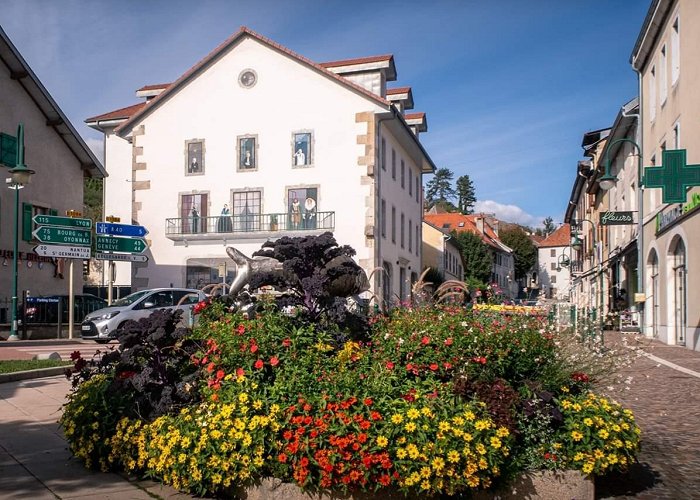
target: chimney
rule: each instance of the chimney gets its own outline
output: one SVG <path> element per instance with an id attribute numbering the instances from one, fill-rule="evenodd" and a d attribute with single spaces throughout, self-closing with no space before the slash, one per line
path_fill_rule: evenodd
<path id="1" fill-rule="evenodd" d="M 482 216 L 477 216 L 475 219 L 477 230 L 482 234 L 486 233 L 485 232 L 484 225 L 484 217 Z"/>

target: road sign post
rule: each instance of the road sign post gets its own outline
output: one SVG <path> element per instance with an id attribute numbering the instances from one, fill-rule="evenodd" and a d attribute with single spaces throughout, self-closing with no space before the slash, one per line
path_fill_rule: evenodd
<path id="1" fill-rule="evenodd" d="M 96 240 L 96 250 L 100 252 L 111 252 L 134 253 L 143 253 L 147 248 L 146 241 L 142 238 L 127 238 L 101 235 L 97 235 Z"/>
<path id="2" fill-rule="evenodd" d="M 148 262 L 148 257 L 144 255 L 134 254 L 126 254 L 104 253 L 95 253 L 95 259 L 100 260 L 118 261 L 137 262 Z"/>
<path id="3" fill-rule="evenodd" d="M 144 226 L 112 223 L 98 222 L 96 225 L 96 234 L 102 234 L 116 236 L 142 237 L 148 234 L 148 230 Z"/>
<path id="4" fill-rule="evenodd" d="M 45 215 L 35 215 L 33 218 L 33 222 L 38 225 L 51 226 L 72 227 L 86 229 L 92 229 L 92 222 L 90 219 Z"/>
<path id="5" fill-rule="evenodd" d="M 62 258 L 81 259 L 83 260 L 90 259 L 91 255 L 91 251 L 90 247 L 80 246 L 48 245 L 37 245 L 34 249 L 34 251 L 37 255 L 56 258 Z"/>
<path id="6" fill-rule="evenodd" d="M 39 242 L 51 245 L 67 245 L 90 246 L 91 242 L 91 231 L 88 229 L 82 229 L 62 227 L 46 226 L 39 226 L 32 234 Z"/>

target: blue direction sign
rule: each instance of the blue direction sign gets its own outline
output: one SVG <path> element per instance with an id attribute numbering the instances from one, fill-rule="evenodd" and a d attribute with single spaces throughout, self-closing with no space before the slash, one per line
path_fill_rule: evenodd
<path id="1" fill-rule="evenodd" d="M 144 226 L 113 223 L 98 222 L 96 225 L 96 233 L 101 234 L 117 236 L 142 237 L 146 235 L 149 231 Z"/>

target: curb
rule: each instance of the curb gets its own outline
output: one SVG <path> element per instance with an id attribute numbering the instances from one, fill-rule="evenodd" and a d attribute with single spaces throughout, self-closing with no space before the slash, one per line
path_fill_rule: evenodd
<path id="1" fill-rule="evenodd" d="M 65 365 L 67 366 L 52 367 L 8 373 L 0 374 L 0 383 L 4 383 L 24 380 L 62 375 L 64 374 L 66 369 L 70 369 L 72 365 Z"/>

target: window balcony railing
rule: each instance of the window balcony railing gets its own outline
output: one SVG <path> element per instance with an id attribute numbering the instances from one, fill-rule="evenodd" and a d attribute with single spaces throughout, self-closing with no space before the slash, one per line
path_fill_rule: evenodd
<path id="1" fill-rule="evenodd" d="M 335 212 L 317 212 L 312 216 L 305 214 L 276 213 L 272 214 L 259 214 L 201 217 L 167 218 L 165 230 L 167 237 L 175 238 L 189 236 L 193 237 L 199 235 L 210 238 L 219 235 L 251 236 L 257 233 L 292 232 L 331 231 L 335 229 Z"/>
<path id="2" fill-rule="evenodd" d="M 570 272 L 573 273 L 579 273 L 583 272 L 583 262 L 579 260 L 575 260 L 570 262 Z"/>

